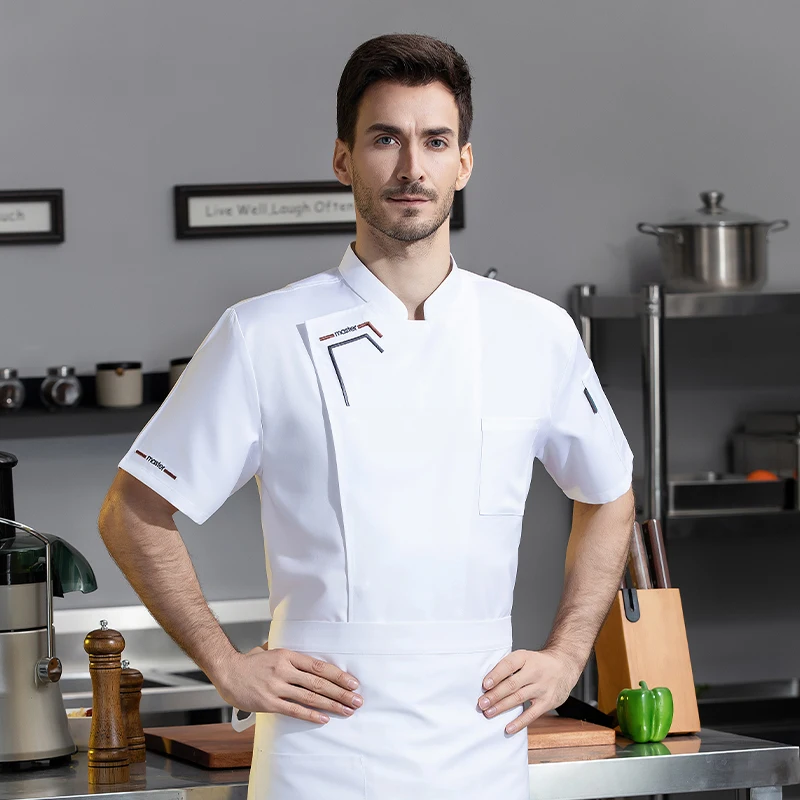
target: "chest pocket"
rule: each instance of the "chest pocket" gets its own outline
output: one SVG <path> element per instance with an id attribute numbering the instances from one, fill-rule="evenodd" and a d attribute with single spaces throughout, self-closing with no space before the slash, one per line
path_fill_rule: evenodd
<path id="1" fill-rule="evenodd" d="M 525 417 L 484 417 L 481 421 L 481 454 L 479 500 L 479 514 L 484 515 L 523 515 L 531 480 L 536 447 L 536 439 L 542 423 L 540 419 Z"/>

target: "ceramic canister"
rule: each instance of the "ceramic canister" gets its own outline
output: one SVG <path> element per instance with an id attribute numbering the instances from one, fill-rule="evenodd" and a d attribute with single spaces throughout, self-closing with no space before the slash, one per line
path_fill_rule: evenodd
<path id="1" fill-rule="evenodd" d="M 97 405 L 105 407 L 133 407 L 141 405 L 143 400 L 143 387 L 142 366 L 141 362 L 112 362 L 96 364 L 96 385 Z"/>

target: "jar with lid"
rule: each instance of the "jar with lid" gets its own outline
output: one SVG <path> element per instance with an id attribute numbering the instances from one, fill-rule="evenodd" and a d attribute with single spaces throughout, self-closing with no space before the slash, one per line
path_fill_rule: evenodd
<path id="1" fill-rule="evenodd" d="M 40 388 L 40 396 L 43 403 L 50 410 L 73 407 L 79 404 L 83 394 L 82 386 L 75 372 L 75 368 L 70 366 L 48 367 L 47 374 Z"/>
<path id="2" fill-rule="evenodd" d="M 25 389 L 23 384 L 18 378 L 18 374 L 16 369 L 4 368 L 0 370 L 0 411 L 12 411 L 17 410 L 22 407 L 25 399 Z"/>
<path id="3" fill-rule="evenodd" d="M 100 363 L 96 365 L 96 382 L 97 402 L 99 406 L 113 408 L 129 408 L 139 406 L 143 403 L 143 385 L 142 362 L 114 362 Z"/>

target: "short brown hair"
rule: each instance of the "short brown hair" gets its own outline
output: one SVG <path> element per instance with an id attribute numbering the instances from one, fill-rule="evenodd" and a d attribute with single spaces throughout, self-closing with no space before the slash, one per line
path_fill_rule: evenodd
<path id="1" fill-rule="evenodd" d="M 376 37 L 363 43 L 353 52 L 342 73 L 337 92 L 337 136 L 351 148 L 354 144 L 356 122 L 361 98 L 370 84 L 383 80 L 390 80 L 408 86 L 418 86 L 440 81 L 452 92 L 459 112 L 459 146 L 463 146 L 469 139 L 473 115 L 471 92 L 471 75 L 466 60 L 450 45 L 433 37 L 417 34 L 389 34 Z"/>

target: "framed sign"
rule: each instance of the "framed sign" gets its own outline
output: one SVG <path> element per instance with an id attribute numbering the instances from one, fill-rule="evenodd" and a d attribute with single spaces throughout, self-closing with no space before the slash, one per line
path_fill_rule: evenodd
<path id="1" fill-rule="evenodd" d="M 42 189 L 40 190 L 0 190 L 0 244 L 62 243 L 64 239 L 63 189 Z"/>
<path id="2" fill-rule="evenodd" d="M 336 181 L 324 182 L 181 185 L 174 188 L 175 233 L 177 239 L 241 236 L 347 232 L 355 232 L 355 208 L 351 188 Z M 463 192 L 456 192 L 451 213 L 451 229 L 464 228 Z"/>

